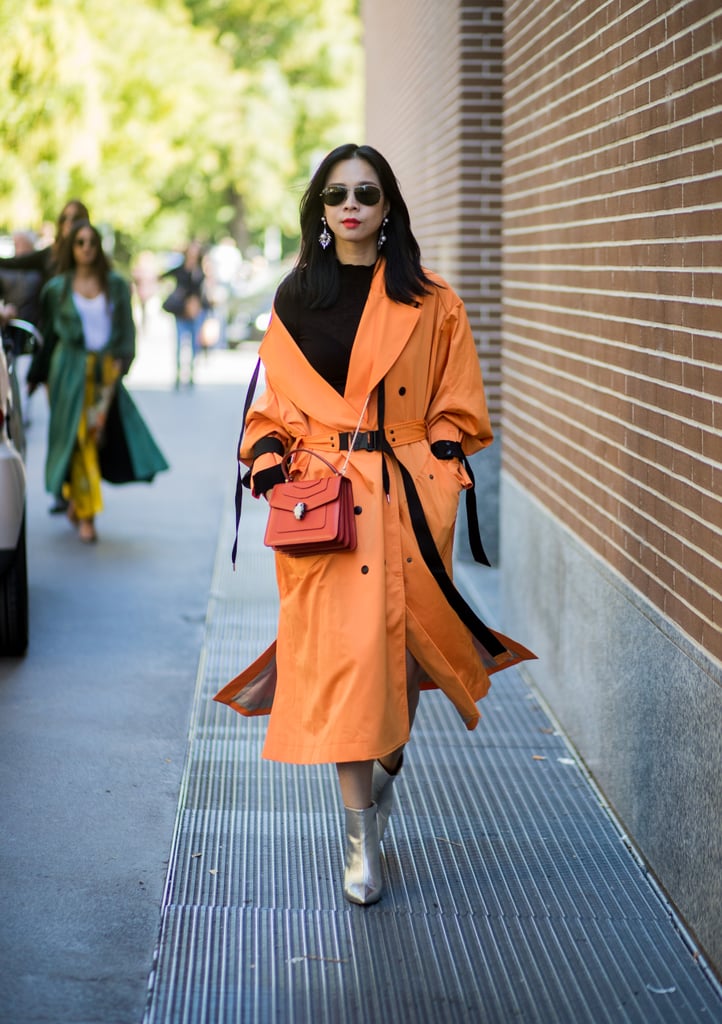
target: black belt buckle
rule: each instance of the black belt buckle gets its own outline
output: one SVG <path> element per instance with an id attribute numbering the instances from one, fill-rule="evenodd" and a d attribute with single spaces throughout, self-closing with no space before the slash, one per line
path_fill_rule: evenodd
<path id="1" fill-rule="evenodd" d="M 356 438 L 353 446 L 354 450 L 365 450 L 371 452 L 377 450 L 377 431 L 368 431 L 363 433 L 359 433 Z"/>

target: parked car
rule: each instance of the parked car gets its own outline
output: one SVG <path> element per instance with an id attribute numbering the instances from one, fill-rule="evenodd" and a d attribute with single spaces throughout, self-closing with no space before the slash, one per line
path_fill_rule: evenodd
<path id="1" fill-rule="evenodd" d="M 26 502 L 25 441 L 20 387 L 16 374 L 16 360 L 18 355 L 30 352 L 43 341 L 36 328 L 27 321 L 13 319 L 4 327 L 0 326 L 0 656 L 22 656 L 27 649 L 29 634 L 29 621 L 25 521 Z"/>

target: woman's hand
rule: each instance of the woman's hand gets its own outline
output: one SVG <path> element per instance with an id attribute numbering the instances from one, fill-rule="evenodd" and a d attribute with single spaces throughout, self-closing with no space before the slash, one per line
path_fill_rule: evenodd
<path id="1" fill-rule="evenodd" d="M 97 406 L 88 409 L 86 415 L 87 429 L 90 436 L 96 439 L 100 436 L 105 425 L 106 419 L 106 412 Z"/>
<path id="2" fill-rule="evenodd" d="M 17 317 L 17 308 L 11 303 L 7 303 L 0 299 L 0 324 L 5 325 L 12 319 Z"/>

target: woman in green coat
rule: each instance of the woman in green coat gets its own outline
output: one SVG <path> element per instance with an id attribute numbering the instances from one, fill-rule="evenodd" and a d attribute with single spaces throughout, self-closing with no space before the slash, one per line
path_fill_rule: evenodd
<path id="1" fill-rule="evenodd" d="M 135 352 L 135 328 L 131 309 L 130 290 L 125 280 L 111 269 L 98 232 L 86 219 L 74 223 L 68 242 L 63 273 L 50 279 L 41 293 L 41 330 L 46 341 L 32 363 L 27 379 L 31 392 L 39 383 L 48 383 L 50 410 L 45 486 L 55 497 L 68 499 L 68 517 L 77 525 L 79 538 L 86 543 L 96 541 L 95 517 L 103 508 L 100 478 L 116 483 L 153 480 L 155 474 L 169 467 L 121 380 L 131 365 Z"/>

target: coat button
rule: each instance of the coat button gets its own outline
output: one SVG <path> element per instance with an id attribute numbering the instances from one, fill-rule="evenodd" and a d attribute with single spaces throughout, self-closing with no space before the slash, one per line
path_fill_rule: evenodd
<path id="1" fill-rule="evenodd" d="M 403 385 L 402 387 L 400 387 L 398 392 L 400 396 L 404 396 L 406 393 L 406 389 Z"/>
<path id="2" fill-rule="evenodd" d="M 362 506 L 358 505 L 354 507 L 354 514 L 359 516 L 362 512 Z"/>
<path id="3" fill-rule="evenodd" d="M 366 565 L 362 565 L 361 570 L 362 574 L 368 574 L 370 568 Z"/>

